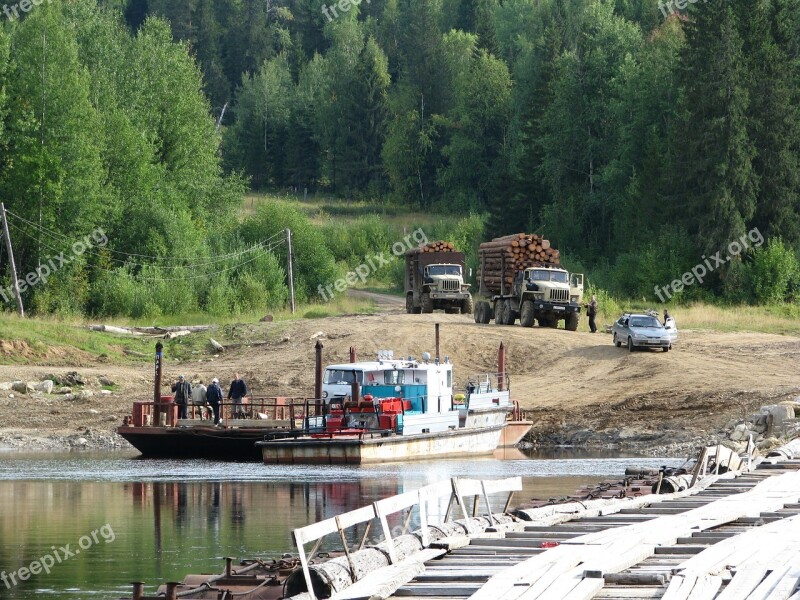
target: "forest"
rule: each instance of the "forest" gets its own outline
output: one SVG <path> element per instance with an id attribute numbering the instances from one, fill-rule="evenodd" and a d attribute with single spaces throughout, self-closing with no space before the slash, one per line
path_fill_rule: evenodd
<path id="1" fill-rule="evenodd" d="M 56 0 L 0 17 L 0 197 L 8 210 L 17 268 L 25 276 L 100 227 L 109 242 L 76 256 L 25 293 L 35 312 L 144 316 L 199 311 L 221 314 L 286 303 L 282 229 L 297 231 L 299 298 L 312 301 L 318 284 L 332 280 L 373 249 L 392 242 L 396 232 L 378 216 L 361 216 L 349 225 L 312 223 L 294 204 L 274 200 L 244 219 L 238 212 L 247 190 L 370 201 L 391 212 L 422 212 L 458 220 L 437 232 L 457 239 L 470 253 L 484 239 L 519 231 L 540 232 L 560 248 L 568 268 L 588 273 L 590 283 L 620 297 L 659 301 L 658 289 L 720 252 L 731 259 L 670 300 L 766 304 L 793 301 L 800 290 L 800 0 L 687 2 L 685 11 L 656 0 L 361 0 Z M 730 244 L 755 234 L 765 243 L 733 253 Z M 7 255 L 1 250 L 0 271 L 7 285 Z"/>

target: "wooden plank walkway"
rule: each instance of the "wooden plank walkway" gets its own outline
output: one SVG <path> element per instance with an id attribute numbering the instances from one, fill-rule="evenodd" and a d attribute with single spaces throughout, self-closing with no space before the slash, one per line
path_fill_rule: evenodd
<path id="1" fill-rule="evenodd" d="M 555 505 L 548 510 L 531 510 L 537 520 L 501 526 L 469 539 L 469 544 L 417 567 L 419 574 L 392 591 L 374 589 L 360 594 L 341 595 L 349 600 L 399 598 L 407 600 L 587 600 L 593 598 L 605 600 L 640 599 L 800 600 L 800 460 L 783 460 L 760 464 L 755 470 L 737 476 L 723 475 L 702 489 L 661 496 L 647 496 L 631 500 L 595 505 L 586 502 L 587 509 Z"/>

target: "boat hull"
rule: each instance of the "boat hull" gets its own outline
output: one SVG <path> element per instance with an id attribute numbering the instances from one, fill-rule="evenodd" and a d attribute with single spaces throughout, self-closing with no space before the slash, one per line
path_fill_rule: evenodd
<path id="1" fill-rule="evenodd" d="M 265 429 L 223 429 L 211 427 L 194 427 L 190 428 L 172 427 L 135 427 L 121 426 L 116 432 L 134 446 L 146 458 L 202 458 L 229 461 L 260 461 L 262 457 L 261 450 L 254 445 L 265 438 Z"/>
<path id="2" fill-rule="evenodd" d="M 384 437 L 358 437 L 336 436 L 322 438 L 306 437 L 258 442 L 264 464 L 366 464 L 399 461 L 425 460 L 434 457 L 439 458 L 482 455 L 491 455 L 497 447 L 503 427 L 503 424 L 471 429 L 459 429 L 441 432 L 406 435 L 392 435 Z"/>
<path id="3" fill-rule="evenodd" d="M 532 421 L 508 421 L 502 432 L 499 444 L 499 447 L 513 447 L 523 440 L 525 436 L 531 429 L 533 425 Z"/>

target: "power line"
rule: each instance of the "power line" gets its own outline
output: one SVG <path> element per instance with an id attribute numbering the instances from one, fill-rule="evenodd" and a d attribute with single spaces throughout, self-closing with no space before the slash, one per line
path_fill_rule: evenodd
<path id="1" fill-rule="evenodd" d="M 233 266 L 218 270 L 213 273 L 203 273 L 191 276 L 175 277 L 152 277 L 140 274 L 130 276 L 131 278 L 146 281 L 156 282 L 161 281 L 179 281 L 199 279 L 214 274 L 219 274 L 237 269 L 258 259 L 259 255 Z M 165 266 L 155 264 L 137 263 L 130 261 L 123 261 L 112 258 L 112 260 L 126 266 L 136 265 L 144 268 L 167 269 L 191 269 L 208 266 L 231 259 L 228 258 L 218 260 L 213 263 L 201 263 L 193 265 Z M 263 250 L 268 253 L 286 243 L 286 239 L 282 238 L 269 245 L 265 242 L 242 252 L 226 255 L 230 257 L 237 256 L 257 250 Z M 33 241 L 38 240 L 15 224 L 9 221 L 10 225 L 16 230 Z M 48 249 L 59 254 L 64 252 L 44 242 L 40 242 Z M 107 272 L 114 273 L 115 269 L 109 269 L 95 265 L 94 268 Z M 90 253 L 95 256 L 100 257 L 95 251 Z M 270 241 L 277 236 L 271 236 Z"/>
<path id="2" fill-rule="evenodd" d="M 285 234 L 284 230 L 274 234 L 261 243 L 246 250 L 216 256 L 205 262 L 198 262 L 187 265 L 169 266 L 165 265 L 160 268 L 187 268 L 191 266 L 202 266 L 205 264 L 213 264 L 254 251 L 260 247 L 264 247 L 269 245 L 271 241 L 277 238 L 282 238 Z M 75 240 L 63 234 L 46 228 L 28 220 L 10 211 L 6 210 L 7 214 L 31 226 L 57 240 L 63 240 L 73 244 Z M 134 253 L 127 253 L 107 248 L 105 249 L 110 253 L 121 256 L 142 258 L 156 260 L 166 260 L 179 261 L 196 260 L 199 258 L 195 256 L 188 257 L 147 255 Z M 131 261 L 110 258 L 110 260 L 124 264 L 134 264 L 145 267 L 146 263 L 138 263 Z"/>
<path id="3" fill-rule="evenodd" d="M 129 265 L 143 267 L 153 267 L 163 269 L 190 269 L 215 265 L 260 249 L 264 249 L 270 252 L 284 243 L 283 231 L 270 236 L 267 240 L 242 251 L 211 257 L 206 261 L 180 265 L 162 265 L 125 260 L 111 257 L 102 257 L 108 260 L 124 266 Z M 12 215 L 48 235 L 57 242 L 63 240 L 72 244 L 76 241 L 56 232 L 41 227 L 16 215 Z M 60 253 L 64 251 L 34 237 L 17 225 L 10 222 L 12 226 L 23 235 L 43 245 L 53 252 Z M 146 256 L 148 255 L 130 254 L 107 249 L 110 252 L 123 256 Z M 101 257 L 98 252 L 87 248 L 86 252 L 94 256 Z M 156 257 L 155 261 L 169 259 L 180 260 L 176 257 Z M 272 241 L 279 238 L 276 242 Z"/>

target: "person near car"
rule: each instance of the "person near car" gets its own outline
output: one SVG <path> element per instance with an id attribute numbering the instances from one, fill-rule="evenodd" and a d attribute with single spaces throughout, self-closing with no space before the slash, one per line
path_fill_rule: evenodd
<path id="1" fill-rule="evenodd" d="M 597 329 L 595 320 L 597 313 L 598 306 L 597 302 L 596 295 L 593 294 L 589 303 L 585 305 L 587 312 L 589 322 L 589 326 L 592 333 L 596 333 Z"/>
<path id="2" fill-rule="evenodd" d="M 670 314 L 666 308 L 664 311 L 664 327 L 667 329 L 677 329 L 674 318 Z"/>

